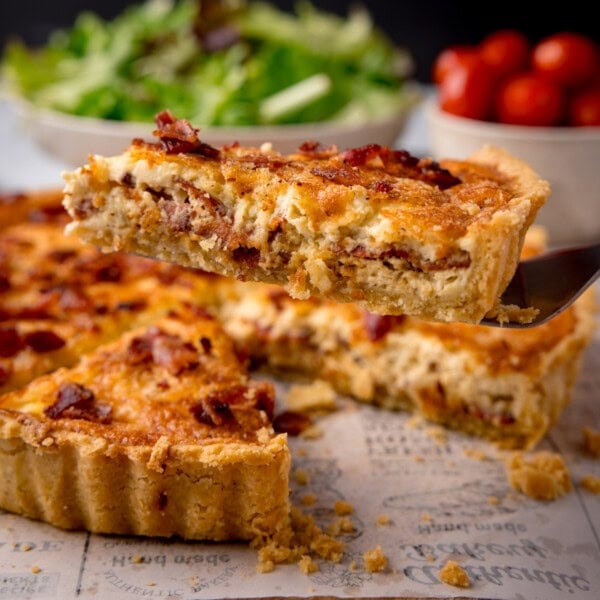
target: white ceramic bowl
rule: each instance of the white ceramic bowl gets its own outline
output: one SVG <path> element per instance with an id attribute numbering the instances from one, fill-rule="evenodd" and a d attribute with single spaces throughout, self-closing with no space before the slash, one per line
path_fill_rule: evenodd
<path id="1" fill-rule="evenodd" d="M 531 127 L 507 125 L 458 117 L 441 111 L 434 97 L 428 99 L 424 107 L 431 151 L 433 158 L 463 158 L 485 144 L 502 147 L 530 164 L 551 185 L 551 195 L 538 214 L 536 222 L 548 229 L 550 245 L 576 245 L 600 240 L 600 128 L 548 127 Z"/>
<path id="2" fill-rule="evenodd" d="M 38 144 L 55 157 L 73 167 L 84 164 L 90 154 L 110 155 L 120 153 L 136 138 L 156 141 L 152 134 L 155 127 L 153 123 L 134 123 L 75 116 L 55 111 L 38 108 L 23 100 L 13 98 L 10 104 L 22 122 L 24 128 Z M 307 124 L 271 126 L 225 127 L 203 127 L 196 123 L 192 124 L 200 129 L 200 140 L 217 147 L 237 142 L 246 146 L 259 146 L 266 142 L 272 143 L 274 148 L 283 153 L 294 152 L 304 141 L 313 140 L 327 145 L 336 144 L 341 150 L 370 143 L 393 145 L 399 136 L 410 112 L 419 100 L 418 89 L 411 90 L 404 110 L 391 117 L 367 122 L 353 123 L 331 121 Z"/>

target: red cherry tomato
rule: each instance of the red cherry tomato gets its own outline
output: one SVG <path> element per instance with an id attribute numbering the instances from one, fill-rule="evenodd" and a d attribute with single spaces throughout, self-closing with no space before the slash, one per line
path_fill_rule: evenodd
<path id="1" fill-rule="evenodd" d="M 600 47 L 590 38 L 581 34 L 569 32 L 562 32 L 548 36 L 536 44 L 532 51 L 531 65 L 534 70 L 546 76 L 562 86 L 573 87 L 584 85 L 592 80 L 600 70 Z"/>
<path id="2" fill-rule="evenodd" d="M 464 57 L 460 64 L 448 72 L 438 87 L 438 101 L 441 109 L 452 114 L 468 118 L 484 120 L 490 117 L 492 105 L 492 99 L 495 81 L 491 68 L 476 55 L 469 57 Z"/>
<path id="3" fill-rule="evenodd" d="M 565 108 L 565 98 L 563 89 L 558 85 L 545 77 L 535 73 L 529 72 L 510 76 L 500 87 L 496 96 L 495 103 L 496 117 L 499 122 L 510 124 L 533 126 L 554 126 L 559 124 L 563 119 Z"/>
<path id="4" fill-rule="evenodd" d="M 527 69 L 529 65 L 530 47 L 528 38 L 522 33 L 513 29 L 504 29 L 491 33 L 483 39 L 480 45 L 480 54 L 483 60 L 492 67 L 497 76 L 501 78 Z"/>
<path id="5" fill-rule="evenodd" d="M 572 126 L 600 126 L 600 87 L 596 87 L 583 90 L 575 95 L 572 99 L 569 106 L 568 124 Z"/>
<path id="6" fill-rule="evenodd" d="M 437 56 L 434 62 L 432 72 L 432 79 L 435 84 L 441 84 L 446 75 L 464 61 L 466 57 L 471 57 L 478 54 L 478 50 L 474 46 L 460 45 L 454 45 L 442 50 Z"/>

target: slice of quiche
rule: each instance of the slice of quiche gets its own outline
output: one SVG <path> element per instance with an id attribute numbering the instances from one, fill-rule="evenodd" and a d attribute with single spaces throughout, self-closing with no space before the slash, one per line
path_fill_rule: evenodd
<path id="1" fill-rule="evenodd" d="M 340 302 L 353 302 L 374 313 L 414 315 L 427 320 L 478 322 L 493 308 L 514 273 L 525 234 L 549 194 L 549 186 L 526 163 L 498 148 L 484 147 L 466 160 L 434 161 L 375 144 L 343 151 L 308 141 L 293 155 L 278 154 L 267 144 L 257 149 L 234 144 L 217 149 L 202 142 L 197 129 L 166 111 L 157 116 L 157 144 L 135 140 L 122 154 L 110 157 L 92 156 L 88 164 L 65 174 L 64 204 L 72 219 L 68 231 L 101 248 L 139 254 L 240 279 L 279 284 L 299 300 L 315 295 Z"/>
<path id="2" fill-rule="evenodd" d="M 294 300 L 279 287 L 262 284 L 221 281 L 219 314 L 228 332 L 259 366 L 275 373 L 321 379 L 331 383 L 338 392 L 389 409 L 406 411 L 446 427 L 491 440 L 504 447 L 533 448 L 553 426 L 572 397 L 584 352 L 593 338 L 596 325 L 595 289 L 591 288 L 564 312 L 545 324 L 527 329 L 500 328 L 461 323 L 435 323 L 404 316 L 382 316 L 365 311 L 355 304 L 340 304 L 320 299 Z M 524 256 L 543 253 L 546 233 L 535 225 L 529 230 L 524 247 Z"/>
<path id="3" fill-rule="evenodd" d="M 288 477 L 290 461 L 285 434 L 275 434 L 271 423 L 275 397 L 271 383 L 251 381 L 218 323 L 201 312 L 180 309 L 153 324 L 132 330 L 113 342 L 88 353 L 73 368 L 62 368 L 33 380 L 29 385 L 0 396 L 0 508 L 67 529 L 84 529 L 93 532 L 155 536 L 180 536 L 187 539 L 218 540 L 254 540 L 275 536 L 289 529 Z"/>

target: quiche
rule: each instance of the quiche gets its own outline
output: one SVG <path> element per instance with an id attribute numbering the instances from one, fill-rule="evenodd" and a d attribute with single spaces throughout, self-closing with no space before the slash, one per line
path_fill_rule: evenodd
<path id="1" fill-rule="evenodd" d="M 60 196 L 40 209 L 40 195 L 33 194 L 17 202 L 23 217 L 31 220 L 5 227 L 0 233 L 0 393 L 22 386 L 33 378 L 62 366 L 71 366 L 84 353 L 100 344 L 116 338 L 123 332 L 139 324 L 149 323 L 169 312 L 173 306 L 186 302 L 193 303 L 202 297 L 206 303 L 211 288 L 209 276 L 197 277 L 188 270 L 145 258 L 116 253 L 104 254 L 73 236 L 64 236 L 63 229 L 67 219 L 60 203 Z"/>
<path id="2" fill-rule="evenodd" d="M 341 304 L 317 298 L 294 300 L 279 287 L 265 284 L 231 282 L 221 284 L 219 314 L 228 332 L 253 359 L 256 366 L 281 375 L 329 381 L 338 392 L 387 409 L 407 411 L 428 421 L 490 440 L 503 447 L 533 449 L 555 423 L 571 399 L 584 351 L 592 340 L 596 324 L 595 289 L 590 289 L 564 312 L 545 324 L 525 329 L 491 327 L 475 324 L 430 322 L 407 316 L 377 315 L 351 303 Z M 522 253 L 526 256 L 544 252 L 545 231 L 535 225 L 528 232 Z"/>
<path id="3" fill-rule="evenodd" d="M 72 220 L 67 231 L 104 250 L 134 253 L 243 280 L 277 284 L 298 300 L 314 296 L 345 303 L 351 302 L 371 312 L 388 315 L 412 315 L 426 320 L 477 323 L 494 308 L 515 271 L 525 233 L 549 195 L 549 186 L 526 163 L 498 148 L 484 147 L 465 160 L 436 161 L 374 144 L 345 151 L 307 141 L 292 155 L 281 155 L 266 144 L 259 149 L 234 144 L 217 149 L 201 141 L 198 128 L 166 111 L 157 116 L 157 144 L 136 140 L 122 153 L 112 157 L 92 156 L 86 165 L 65 174 L 64 204 Z"/>
<path id="4" fill-rule="evenodd" d="M 290 457 L 285 434 L 275 434 L 272 425 L 274 391 L 270 383 L 251 381 L 219 323 L 202 312 L 179 308 L 154 323 L 128 331 L 114 341 L 88 352 L 72 368 L 63 367 L 32 380 L 28 385 L 0 396 L 0 508 L 67 529 L 83 529 L 94 532 L 211 540 L 256 540 L 279 535 L 289 529 L 289 478 Z"/>

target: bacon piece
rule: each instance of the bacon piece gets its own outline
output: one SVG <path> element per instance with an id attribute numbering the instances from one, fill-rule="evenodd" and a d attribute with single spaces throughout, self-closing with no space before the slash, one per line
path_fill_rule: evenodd
<path id="1" fill-rule="evenodd" d="M 40 354 L 54 351 L 59 349 L 66 344 L 65 340 L 51 330 L 39 330 L 27 333 L 24 337 L 24 343 L 35 352 Z"/>
<path id="2" fill-rule="evenodd" d="M 126 352 L 126 359 L 129 365 L 138 365 L 152 361 L 156 364 L 166 368 L 172 375 L 178 375 L 185 370 L 197 366 L 199 362 L 198 350 L 191 343 L 183 341 L 179 336 L 166 333 L 158 327 L 150 327 L 145 335 L 136 337 L 131 340 Z"/>
<path id="3" fill-rule="evenodd" d="M 384 171 L 398 177 L 406 177 L 423 181 L 436 186 L 443 190 L 458 184 L 462 181 L 453 175 L 446 169 L 441 167 L 438 162 L 429 158 L 419 159 L 405 150 L 393 150 L 389 147 L 376 144 L 369 144 L 364 146 L 346 150 L 342 155 L 344 162 L 354 167 L 367 166 L 371 161 L 379 160 L 383 167 Z"/>
<path id="4" fill-rule="evenodd" d="M 5 327 L 0 329 L 0 357 L 7 358 L 13 357 L 21 351 L 26 346 L 23 338 L 15 327 Z"/>
<path id="5" fill-rule="evenodd" d="M 375 342 L 386 336 L 395 326 L 403 321 L 405 317 L 401 315 L 396 316 L 392 315 L 384 315 L 374 314 L 367 311 L 363 311 L 362 316 L 365 331 L 370 341 Z"/>
<path id="6" fill-rule="evenodd" d="M 44 408 L 45 415 L 53 419 L 64 418 L 70 418 L 79 419 L 106 424 L 111 422 L 112 407 L 108 404 L 96 402 L 93 391 L 86 387 L 78 383 L 72 382 L 67 382 L 60 385 L 56 395 L 56 401 L 51 405 Z"/>
<path id="7" fill-rule="evenodd" d="M 167 154 L 190 153 L 199 154 L 206 157 L 215 159 L 219 157 L 219 150 L 207 144 L 202 142 L 198 136 L 200 130 L 193 127 L 189 121 L 185 119 L 178 119 L 168 110 L 164 110 L 157 114 L 155 118 L 157 129 L 153 133 L 160 141 Z"/>
<path id="8" fill-rule="evenodd" d="M 274 430 L 279 433 L 286 433 L 291 436 L 298 436 L 309 427 L 312 423 L 310 416 L 293 411 L 284 411 L 274 417 L 273 422 Z"/>

